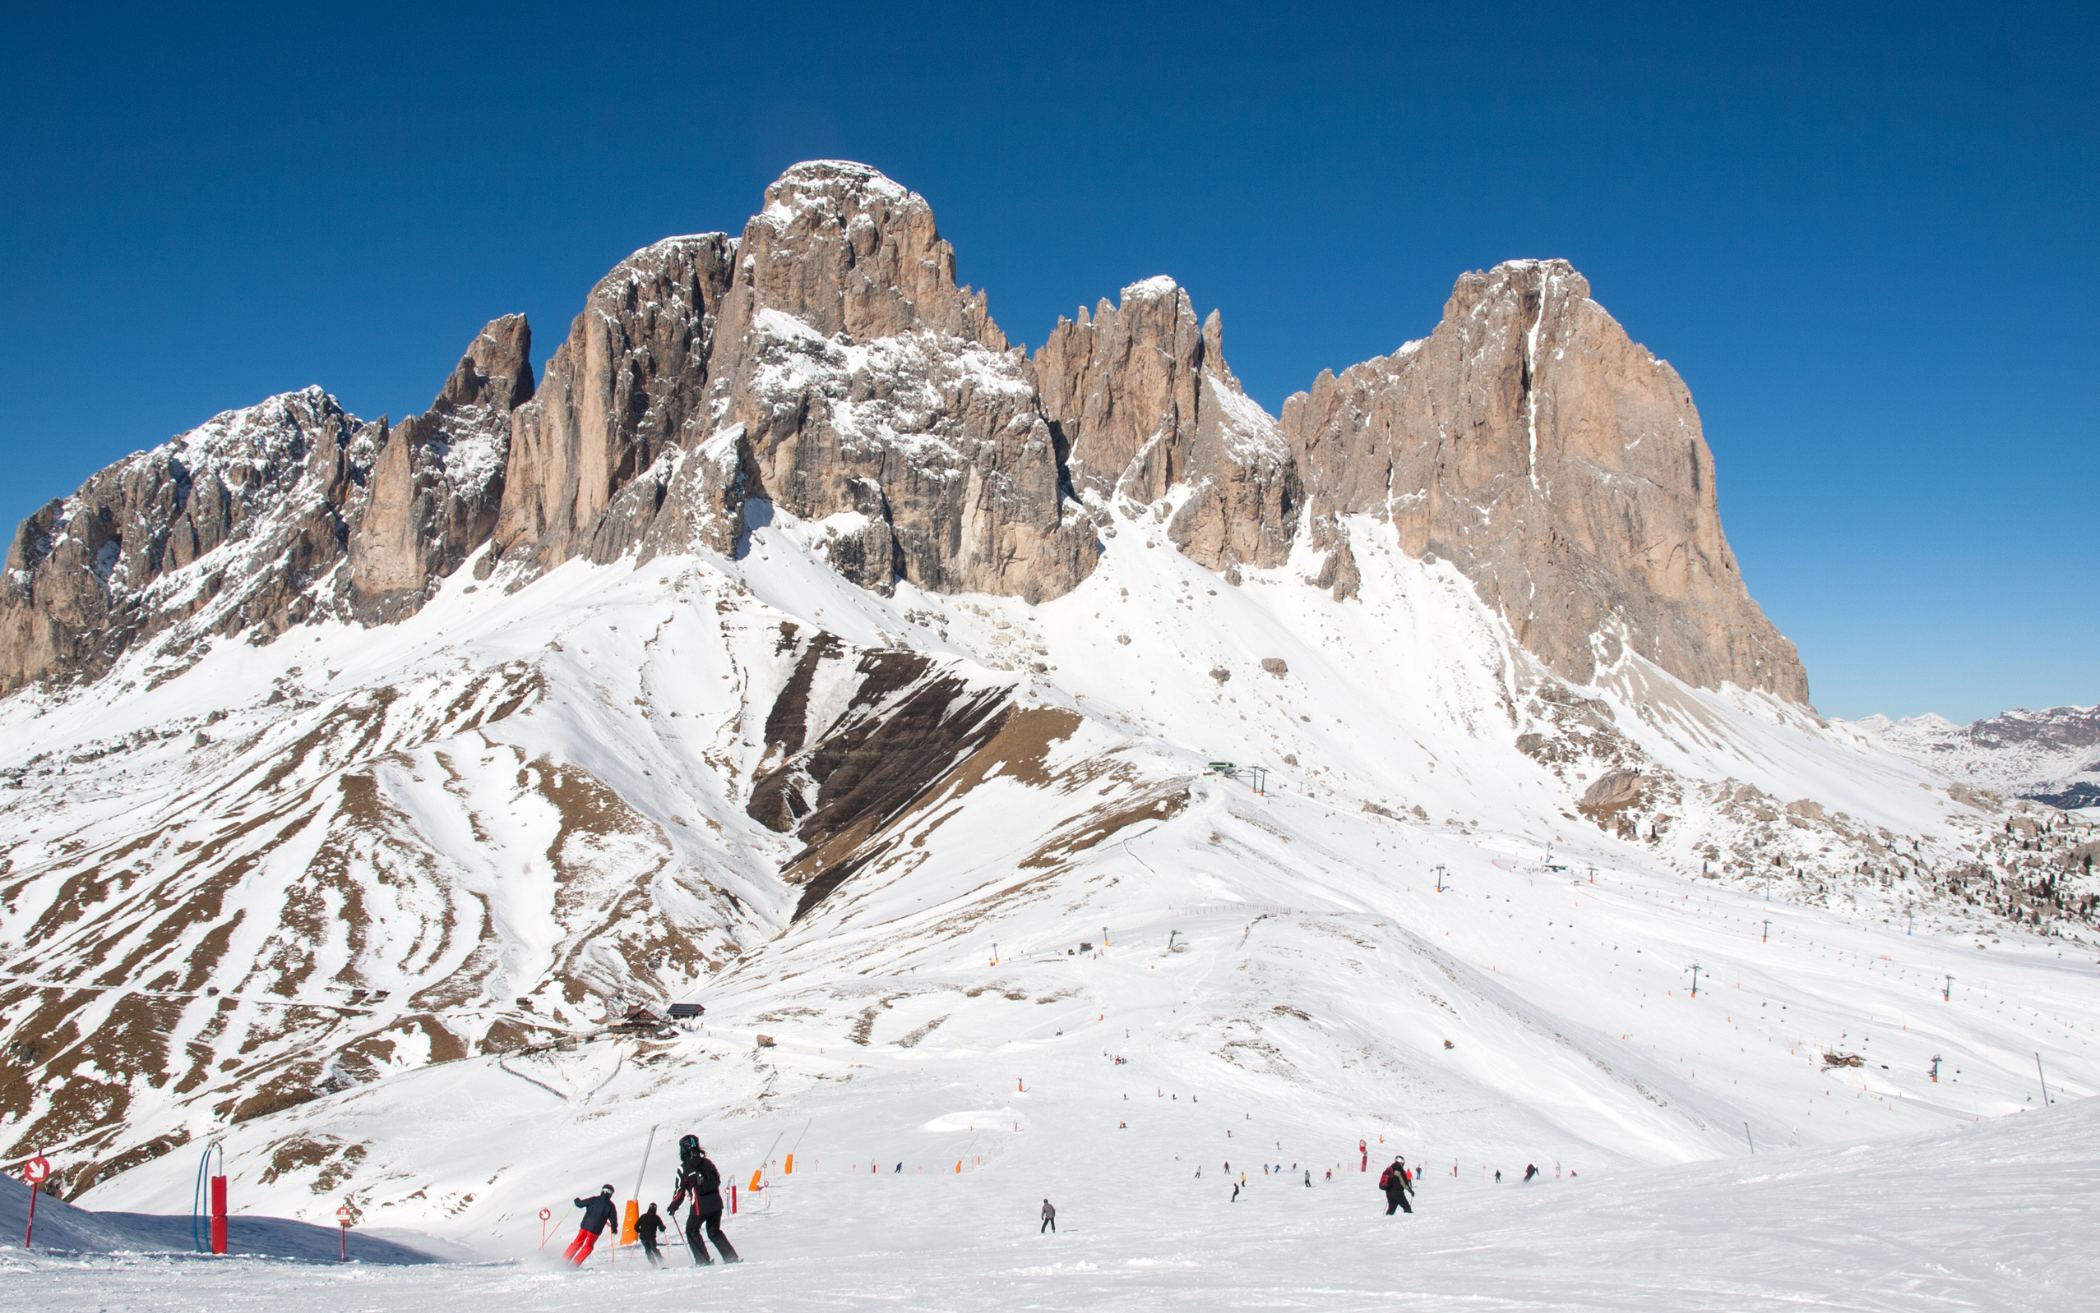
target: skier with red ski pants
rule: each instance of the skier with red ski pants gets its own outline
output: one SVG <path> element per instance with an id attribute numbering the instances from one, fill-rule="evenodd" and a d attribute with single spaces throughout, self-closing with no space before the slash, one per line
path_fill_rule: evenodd
<path id="1" fill-rule="evenodd" d="M 607 1183 L 597 1196 L 574 1199 L 575 1205 L 584 1210 L 578 1233 L 564 1252 L 564 1258 L 579 1268 L 588 1259 L 601 1233 L 616 1221 L 616 1208 L 614 1203 L 615 1187 Z"/>

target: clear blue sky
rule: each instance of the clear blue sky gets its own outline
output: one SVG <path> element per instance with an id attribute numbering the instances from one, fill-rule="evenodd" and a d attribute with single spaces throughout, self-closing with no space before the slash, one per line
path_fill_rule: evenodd
<path id="1" fill-rule="evenodd" d="M 0 516 L 10 524 L 100 466 L 237 404 L 318 382 L 364 416 L 420 410 L 481 322 L 507 310 L 530 314 L 542 362 L 597 277 L 629 250 L 670 233 L 740 228 L 767 181 L 802 157 L 862 158 L 924 194 L 1010 337 L 1039 343 L 1058 314 L 1161 271 L 1225 314 L 1231 364 L 1272 411 L 1324 367 L 1343 367 L 1429 330 L 1457 273 L 1513 256 L 1567 256 L 1634 336 L 1675 364 L 1694 390 L 1718 464 L 1724 523 L 1755 596 L 1802 649 L 1824 711 L 1982 715 L 2008 706 L 2100 701 L 2100 422 L 2100 24 L 2093 5 L 1486 6 L 1189 6 L 696 4 L 362 7 L 333 19 L 284 6 L 13 10 L 0 38 Z"/>

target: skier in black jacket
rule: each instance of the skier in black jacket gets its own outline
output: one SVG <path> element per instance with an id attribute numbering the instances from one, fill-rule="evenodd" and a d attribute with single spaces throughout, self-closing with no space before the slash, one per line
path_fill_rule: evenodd
<path id="1" fill-rule="evenodd" d="M 584 1210 L 577 1235 L 564 1252 L 565 1259 L 579 1267 L 588 1259 L 600 1234 L 616 1221 L 616 1209 L 613 1199 L 616 1187 L 606 1183 L 598 1195 L 574 1200 L 575 1205 Z"/>
<path id="2" fill-rule="evenodd" d="M 716 1167 L 705 1154 L 696 1136 L 688 1134 L 680 1139 L 680 1161 L 674 1194 L 668 1210 L 674 1215 L 689 1194 L 693 1201 L 684 1229 L 686 1240 L 697 1264 L 708 1265 L 711 1261 L 702 1240 L 703 1228 L 726 1264 L 741 1260 L 721 1229 L 723 1205 L 720 1194 L 720 1176 Z"/>
<path id="3" fill-rule="evenodd" d="M 645 1256 L 652 1266 L 661 1266 L 663 1260 L 658 1246 L 657 1237 L 667 1226 L 657 1210 L 657 1205 L 652 1202 L 647 1210 L 636 1221 L 636 1234 L 644 1250 Z"/>
<path id="4" fill-rule="evenodd" d="M 1412 1210 L 1407 1198 L 1412 1189 L 1403 1158 L 1397 1156 L 1381 1175 L 1378 1182 L 1388 1203 L 1387 1216 L 1392 1215 L 1396 1210 L 1411 1214 Z"/>

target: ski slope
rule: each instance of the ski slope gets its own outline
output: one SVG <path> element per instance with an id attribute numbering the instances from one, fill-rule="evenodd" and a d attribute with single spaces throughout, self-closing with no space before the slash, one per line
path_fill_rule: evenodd
<path id="1" fill-rule="evenodd" d="M 1632 657 L 1579 691 L 1586 738 L 1536 757 L 1518 739 L 1558 733 L 1541 672 L 1453 569 L 1417 561 L 1353 524 L 1363 597 L 1344 604 L 1304 584 L 1311 556 L 1231 585 L 1174 552 L 1155 518 L 1128 515 L 1089 581 L 1051 604 L 855 589 L 821 559 L 827 525 L 766 516 L 740 555 L 563 568 L 521 587 L 460 572 L 417 617 L 380 629 L 307 625 L 264 647 L 228 641 L 179 671 L 137 652 L 92 696 L 23 695 L 0 705 L 9 758 L 36 761 L 4 803 L 14 853 L 0 931 L 23 943 L 45 916 L 75 919 L 6 969 L 16 1026 L 70 998 L 64 1025 L 149 1038 L 153 1061 L 93 1051 L 70 1071 L 126 1099 L 121 1124 L 47 1146 L 56 1160 L 159 1145 L 85 1192 L 87 1207 L 186 1214 L 200 1144 L 223 1140 L 238 1211 L 326 1225 L 347 1198 L 374 1228 L 489 1265 L 382 1274 L 104 1257 L 9 1259 L 0 1275 L 99 1306 L 602 1302 L 643 1271 L 630 1252 L 582 1277 L 546 1264 L 536 1215 L 607 1183 L 667 1203 L 670 1143 L 694 1129 L 733 1180 L 770 1179 L 731 1226 L 750 1265 L 704 1276 L 765 1307 L 1167 1305 L 1390 1307 L 1394 1291 L 1514 1307 L 1732 1308 L 1815 1300 L 1865 1307 L 2074 1307 L 2054 1237 L 2090 1230 L 2091 1149 L 2050 1161 L 2041 1126 L 2084 1127 L 2100 1077 L 2100 979 L 2091 935 L 2071 924 L 2028 931 L 1923 881 L 1998 822 L 1949 796 L 1945 780 L 1762 695 L 1689 689 Z M 782 877 L 801 844 L 748 813 L 776 709 L 799 675 L 812 734 L 891 707 L 854 702 L 856 661 L 898 649 L 933 656 L 939 674 L 1028 713 L 864 837 L 864 861 L 814 905 Z M 1386 1222 L 1355 1154 L 1358 1140 L 1429 1166 L 1420 1217 Z M 1628 763 L 1667 791 L 1619 832 L 1578 812 L 1589 781 Z M 704 1025 L 640 1036 L 603 1029 L 629 1003 L 705 1002 Z M 1985 1221 L 1932 1207 L 1943 1157 L 1962 1189 L 2032 1207 Z M 1066 1235 L 1031 1234 L 1042 1196 L 1057 1201 Z M 838 656 L 805 664 L 807 634 L 835 636 Z M 169 916 L 202 889 L 218 901 L 191 923 Z M 1267 765 L 1267 788 L 1211 767 Z M 15 1133 L 58 1105 L 7 1113 Z M 1227 1161 L 1251 1191 L 1228 1204 Z"/>
<path id="2" fill-rule="evenodd" d="M 997 1308 L 1290 1308 L 1375 1311 L 1408 1306 L 1735 1313 L 1769 1309 L 2081 1310 L 2095 1307 L 2086 1255 L 2100 1192 L 2100 1103 L 2088 1102 L 1835 1153 L 1789 1150 L 1709 1163 L 1516 1184 L 1429 1177 L 1411 1215 L 1386 1219 L 1369 1175 L 1348 1171 L 1312 1187 L 1258 1175 L 1234 1204 L 1221 1181 L 1152 1159 L 1153 1135 L 1113 1173 L 1075 1169 L 1057 1135 L 1040 1134 L 993 1169 L 963 1174 L 860 1175 L 850 1163 L 818 1166 L 777 1189 L 767 1211 L 729 1219 L 746 1263 L 695 1271 L 678 1252 L 660 1272 L 628 1250 L 577 1273 L 560 1268 L 549 1248 L 509 1262 L 416 1267 L 304 1266 L 269 1261 L 173 1259 L 142 1254 L 59 1256 L 0 1249 L 0 1290 L 13 1306 L 66 1310 L 264 1307 L 281 1310 L 531 1307 L 552 1313 L 667 1301 L 802 1311 L 898 1306 L 948 1313 Z M 1060 1232 L 1040 1236 L 1034 1217 L 1043 1194 L 1058 1203 Z"/>

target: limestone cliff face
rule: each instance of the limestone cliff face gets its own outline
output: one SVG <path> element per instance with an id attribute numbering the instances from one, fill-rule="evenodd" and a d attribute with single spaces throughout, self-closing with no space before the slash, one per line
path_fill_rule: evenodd
<path id="1" fill-rule="evenodd" d="M 1451 559 L 1510 622 L 1522 644 L 1562 675 L 1585 682 L 1626 645 L 1695 685 L 1728 681 L 1805 702 L 1808 686 L 1797 653 L 1750 600 L 1719 524 L 1712 460 L 1688 392 L 1674 371 L 1633 342 L 1590 295 L 1588 283 L 1563 261 L 1518 261 L 1460 278 L 1431 337 L 1317 383 L 1285 404 L 1283 423 L 1299 462 L 1314 520 L 1364 512 L 1390 520 L 1407 552 Z"/>
<path id="2" fill-rule="evenodd" d="M 614 496 L 667 455 L 706 435 L 703 404 L 714 325 L 729 280 L 730 240 L 719 233 L 662 241 L 630 256 L 599 282 L 548 364 L 538 394 L 515 413 L 494 544 L 502 559 L 544 569 L 579 555 L 615 556 L 625 543 L 593 542 Z"/>
<path id="3" fill-rule="evenodd" d="M 859 584 L 886 591 L 899 578 L 938 591 L 981 591 L 1040 599 L 1065 593 L 1090 571 L 1097 550 L 1091 527 L 1063 495 L 1057 453 L 1023 360 L 988 317 L 983 296 L 955 283 L 954 255 L 925 200 L 861 164 L 815 162 L 796 166 L 772 185 L 739 240 L 713 235 L 660 244 L 635 255 L 602 284 L 549 368 L 539 398 L 518 413 L 497 544 L 504 557 L 544 568 L 578 553 L 609 561 L 632 551 L 734 550 L 748 498 L 761 498 L 802 518 L 828 521 L 831 561 Z"/>
<path id="4" fill-rule="evenodd" d="M 806 519 L 830 520 L 832 563 L 863 586 L 887 591 L 898 578 L 936 591 L 980 591 L 1040 600 L 1067 592 L 1090 571 L 1098 552 L 1092 526 L 1063 492 L 1057 452 L 1023 357 L 989 319 L 982 295 L 956 285 L 952 249 L 939 235 L 928 203 L 866 166 L 821 161 L 797 166 L 767 190 L 764 209 L 745 228 L 712 359 L 710 411 L 722 443 L 737 443 L 735 470 L 749 481 L 746 491 Z M 708 468 L 730 471 L 726 453 Z"/>
<path id="5" fill-rule="evenodd" d="M 1082 495 L 1153 505 L 1186 488 L 1169 526 L 1170 536 L 1189 556 L 1212 568 L 1279 565 L 1289 553 L 1298 488 L 1292 455 L 1276 423 L 1245 394 L 1223 358 L 1221 321 L 1215 312 L 1199 327 L 1189 295 L 1169 279 L 1156 278 L 1125 288 L 1117 306 L 1103 300 L 1092 314 L 1060 322 L 1032 361 L 1044 409 L 1060 439 L 1072 484 Z"/>
<path id="6" fill-rule="evenodd" d="M 475 338 L 427 413 L 409 418 L 386 434 L 370 472 L 369 493 L 348 544 L 348 592 L 354 614 L 370 620 L 388 620 L 415 610 L 432 588 L 490 539 L 500 510 L 513 414 L 533 393 L 529 327 L 521 315 L 494 320 Z"/>
<path id="7" fill-rule="evenodd" d="M 224 414 L 150 451 L 126 458 L 94 475 L 71 497 L 50 503 L 23 522 L 13 539 L 0 589 L 0 693 L 47 676 L 90 679 L 103 673 L 134 641 L 195 617 L 200 635 L 252 629 L 272 634 L 313 614 L 321 595 L 315 586 L 342 560 L 348 507 L 360 499 L 376 436 L 316 387 Z"/>
<path id="8" fill-rule="evenodd" d="M 636 252 L 599 282 L 534 388 L 528 328 L 519 316 L 495 320 L 472 344 L 426 415 L 364 426 L 317 389 L 273 399 L 114 465 L 22 525 L 0 584 L 0 692 L 52 674 L 92 678 L 139 638 L 182 623 L 192 633 L 275 632 L 322 610 L 379 623 L 411 612 L 472 555 L 520 580 L 580 555 L 602 562 L 664 553 L 735 552 L 752 511 L 771 505 L 815 524 L 830 563 L 857 583 L 1050 599 L 1077 587 L 1097 562 L 1096 518 L 1151 508 L 1190 558 L 1225 573 L 1284 564 L 1301 529 L 1327 562 L 1314 581 L 1346 599 L 1360 586 L 1344 517 L 1376 516 L 1411 554 L 1451 559 L 1553 671 L 1585 682 L 1629 647 L 1694 685 L 1733 682 L 1805 701 L 1800 660 L 1747 596 L 1718 520 L 1711 458 L 1682 380 L 1627 337 L 1566 263 L 1521 261 L 1461 277 L 1431 337 L 1317 382 L 1287 403 L 1281 425 L 1246 396 L 1223 357 L 1218 316 L 1199 324 L 1188 294 L 1161 277 L 1056 327 L 1032 360 L 1008 344 L 979 294 L 956 282 L 955 256 L 924 199 L 864 165 L 822 160 L 788 169 L 739 235 L 672 238 Z"/>

